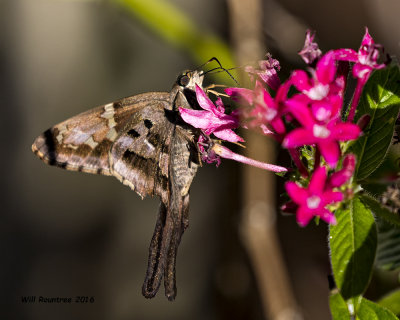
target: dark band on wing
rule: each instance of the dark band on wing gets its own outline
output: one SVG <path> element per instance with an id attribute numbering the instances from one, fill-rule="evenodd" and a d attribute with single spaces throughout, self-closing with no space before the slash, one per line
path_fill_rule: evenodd
<path id="1" fill-rule="evenodd" d="M 168 177 L 162 174 L 158 166 L 158 163 L 153 159 L 146 158 L 141 156 L 134 152 L 129 150 L 126 150 L 123 155 L 124 162 L 131 164 L 134 169 L 139 171 L 146 177 L 152 177 L 156 176 L 160 179 L 156 182 L 161 185 L 162 190 L 168 190 L 169 186 L 168 187 L 169 182 Z"/>
<path id="2" fill-rule="evenodd" d="M 94 148 L 92 148 L 86 144 L 81 144 L 77 146 L 72 146 L 60 144 L 57 139 L 59 132 L 57 128 L 52 128 L 47 130 L 37 138 L 32 146 L 33 152 L 42 160 L 48 164 L 56 166 L 67 170 L 84 172 L 88 173 L 110 175 L 108 168 L 108 150 L 110 149 L 112 142 L 106 139 L 104 140 Z"/>

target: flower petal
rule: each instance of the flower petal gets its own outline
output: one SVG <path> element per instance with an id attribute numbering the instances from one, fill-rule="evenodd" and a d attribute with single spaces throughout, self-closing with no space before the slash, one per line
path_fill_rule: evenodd
<path id="1" fill-rule="evenodd" d="M 311 130 L 306 129 L 302 128 L 298 128 L 288 133 L 282 143 L 282 146 L 286 148 L 292 148 L 299 147 L 305 145 L 310 145 L 315 144 L 318 140 L 319 139 L 315 138 Z"/>
<path id="2" fill-rule="evenodd" d="M 253 79 L 252 75 L 258 75 L 262 81 L 266 83 L 272 90 L 277 90 L 280 85 L 280 80 L 276 72 L 280 70 L 279 60 L 273 59 L 271 55 L 267 53 L 266 60 L 259 61 L 260 70 L 254 69 L 253 67 L 249 66 L 245 68 L 245 71 L 249 73 Z"/>
<path id="3" fill-rule="evenodd" d="M 295 70 L 292 74 L 290 78 L 290 80 L 295 87 L 300 91 L 308 91 L 311 87 L 308 76 L 306 72 L 302 70 Z"/>
<path id="4" fill-rule="evenodd" d="M 358 63 L 354 65 L 353 68 L 352 72 L 354 77 L 356 78 L 363 79 L 365 83 L 366 82 L 370 75 L 373 70 L 373 69 L 371 66 Z"/>
<path id="5" fill-rule="evenodd" d="M 342 97 L 339 95 L 329 95 L 327 98 L 319 101 L 312 102 L 311 107 L 312 113 L 315 119 L 319 121 L 326 122 L 324 123 L 340 118 L 340 110 L 342 106 Z"/>
<path id="6" fill-rule="evenodd" d="M 337 123 L 331 128 L 332 136 L 335 139 L 339 141 L 344 141 L 353 140 L 358 138 L 361 132 L 361 131 L 358 125 L 350 123 Z"/>
<path id="7" fill-rule="evenodd" d="M 200 106 L 201 107 L 205 110 L 215 113 L 216 109 L 217 110 L 215 106 L 212 101 L 211 101 L 203 90 L 196 84 L 196 89 L 195 87 L 196 93 L 196 97 L 198 102 Z"/>
<path id="8" fill-rule="evenodd" d="M 286 101 L 287 112 L 288 110 L 296 119 L 298 121 L 304 126 L 310 128 L 314 125 L 315 121 L 313 117 L 310 109 L 308 105 L 310 101 L 307 97 L 307 96 L 302 94 L 298 94 Z"/>
<path id="9" fill-rule="evenodd" d="M 337 222 L 335 217 L 333 213 L 327 209 L 323 208 L 318 214 L 319 217 L 326 222 L 330 224 L 335 225 Z"/>
<path id="10" fill-rule="evenodd" d="M 330 84 L 334 79 L 336 72 L 336 68 L 333 51 L 328 51 L 318 62 L 316 68 L 316 75 L 319 82 L 323 84 Z"/>
<path id="11" fill-rule="evenodd" d="M 358 54 L 355 50 L 351 49 L 336 49 L 338 50 L 334 50 L 335 59 L 338 60 L 353 62 L 357 62 L 358 60 Z"/>
<path id="12" fill-rule="evenodd" d="M 323 156 L 328 165 L 332 168 L 336 167 L 336 165 L 339 159 L 340 155 L 340 150 L 339 145 L 337 141 L 328 139 L 324 139 L 324 140 L 320 142 L 317 144 L 322 156 Z"/>
<path id="13" fill-rule="evenodd" d="M 263 92 L 263 99 L 265 104 L 268 108 L 272 108 L 276 110 L 277 108 L 276 104 L 274 100 L 270 95 L 267 90 L 264 89 Z"/>
<path id="14" fill-rule="evenodd" d="M 286 130 L 284 123 L 280 117 L 275 117 L 270 123 L 272 127 L 276 132 L 276 133 L 280 134 L 284 134 Z"/>
<path id="15" fill-rule="evenodd" d="M 325 182 L 327 177 L 326 167 L 321 166 L 316 169 L 313 174 L 310 180 L 310 182 L 308 188 L 310 194 L 320 195 L 323 191 L 325 186 Z"/>
<path id="16" fill-rule="evenodd" d="M 263 134 L 268 136 L 269 135 L 274 135 L 275 133 L 275 132 L 269 129 L 265 124 L 261 124 L 260 127 L 262 131 Z"/>
<path id="17" fill-rule="evenodd" d="M 298 53 L 307 64 L 309 65 L 313 64 L 313 62 L 319 59 L 322 53 L 318 46 L 318 45 L 315 41 L 314 43 L 315 32 L 313 35 L 310 30 L 306 30 L 306 37 L 303 49 L 299 52 Z"/>
<path id="18" fill-rule="evenodd" d="M 307 190 L 301 187 L 296 183 L 292 181 L 288 181 L 285 185 L 286 190 L 291 199 L 296 203 L 300 205 L 304 205 L 306 202 L 308 197 L 308 193 Z"/>
<path id="19" fill-rule="evenodd" d="M 236 134 L 233 130 L 229 129 L 223 129 L 221 130 L 215 130 L 213 133 L 214 135 L 220 139 L 235 143 L 238 142 L 244 142 L 243 138 L 242 138 Z"/>
<path id="20" fill-rule="evenodd" d="M 303 227 L 305 227 L 313 217 L 314 216 L 312 211 L 311 211 L 305 207 L 301 206 L 302 207 L 299 207 L 296 213 L 296 219 L 299 225 Z"/>
<path id="21" fill-rule="evenodd" d="M 348 181 L 353 176 L 355 168 L 356 162 L 356 158 L 354 154 L 349 154 L 347 155 L 346 155 L 343 161 L 343 166 L 341 170 L 332 174 L 329 179 L 329 186 L 334 187 L 339 187 L 341 186 Z"/>
<path id="22" fill-rule="evenodd" d="M 203 110 L 196 110 L 181 108 L 180 106 L 179 111 L 181 116 L 184 121 L 189 124 L 196 128 L 204 129 L 208 129 L 213 123 L 214 116 L 210 112 Z"/>
<path id="23" fill-rule="evenodd" d="M 215 104 L 219 113 L 224 114 L 225 112 L 225 108 L 223 104 L 222 100 L 219 96 L 218 98 L 215 102 Z"/>
<path id="24" fill-rule="evenodd" d="M 339 202 L 343 200 L 343 194 L 341 193 L 342 192 L 329 190 L 324 192 L 322 198 L 324 205 L 330 204 L 335 202 Z"/>
<path id="25" fill-rule="evenodd" d="M 254 95 L 253 90 L 248 89 L 244 88 L 227 88 L 224 90 L 227 95 L 228 95 L 235 101 L 239 101 L 240 103 L 241 99 L 242 99 L 247 102 L 247 104 L 251 105 L 253 102 L 253 97 Z"/>
<path id="26" fill-rule="evenodd" d="M 287 99 L 287 95 L 292 83 L 291 79 L 289 79 L 281 85 L 277 91 L 275 98 L 276 104 L 279 104 L 285 102 Z"/>
<path id="27" fill-rule="evenodd" d="M 323 100 L 312 103 L 311 108 L 314 118 L 319 121 L 324 122 L 328 122 L 332 117 L 332 105 L 325 99 Z"/>
<path id="28" fill-rule="evenodd" d="M 361 43 L 361 46 L 370 46 L 375 43 L 374 42 L 373 39 L 369 33 L 368 28 L 367 26 L 365 29 L 365 33 L 363 39 Z"/>

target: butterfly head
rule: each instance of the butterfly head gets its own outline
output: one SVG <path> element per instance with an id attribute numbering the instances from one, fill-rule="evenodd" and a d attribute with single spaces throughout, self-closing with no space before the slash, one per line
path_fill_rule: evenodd
<path id="1" fill-rule="evenodd" d="M 195 91 L 195 86 L 196 84 L 201 87 L 204 79 L 204 73 L 201 71 L 193 70 L 195 71 L 186 71 L 179 75 L 177 80 L 177 84 L 184 89 L 188 89 L 194 91 Z"/>

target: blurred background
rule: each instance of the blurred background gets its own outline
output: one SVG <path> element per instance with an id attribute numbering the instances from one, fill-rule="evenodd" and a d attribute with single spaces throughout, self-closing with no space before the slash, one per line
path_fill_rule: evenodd
<path id="1" fill-rule="evenodd" d="M 241 211 L 241 165 L 224 160 L 219 168 L 209 164 L 200 169 L 191 190 L 190 227 L 183 237 L 178 255 L 177 272 L 178 297 L 174 303 L 168 302 L 161 287 L 155 299 L 147 300 L 140 294 L 147 263 L 148 246 L 153 232 L 158 204 L 158 199 L 141 200 L 136 194 L 113 178 L 65 171 L 45 165 L 32 154 L 31 145 L 36 136 L 51 126 L 92 107 L 110 102 L 119 98 L 147 91 L 169 91 L 180 71 L 193 68 L 212 57 L 218 57 L 226 68 L 235 66 L 235 51 L 232 45 L 232 1 L 214 0 L 114 1 L 66 0 L 0 0 L 0 101 L 3 112 L 0 129 L 2 178 L 1 185 L 0 246 L 1 250 L 0 277 L 0 319 L 266 319 L 259 283 L 240 235 Z M 281 62 L 284 72 L 303 65 L 296 53 L 302 48 L 306 28 L 317 30 L 317 40 L 322 51 L 343 47 L 358 48 L 367 25 L 376 42 L 384 44 L 387 53 L 398 56 L 400 52 L 400 2 L 396 0 L 339 0 L 332 2 L 312 0 L 260 1 L 262 8 L 262 24 L 259 29 L 263 45 Z M 274 220 L 291 294 L 298 311 L 278 319 L 329 319 L 327 276 L 330 272 L 327 244 L 327 226 L 310 224 L 307 228 L 299 228 L 293 217 L 283 217 L 278 213 Z M 73 297 L 80 296 L 94 297 L 94 303 L 78 304 L 23 304 L 21 296 Z M 170 21 L 183 24 L 177 30 L 169 27 Z"/>

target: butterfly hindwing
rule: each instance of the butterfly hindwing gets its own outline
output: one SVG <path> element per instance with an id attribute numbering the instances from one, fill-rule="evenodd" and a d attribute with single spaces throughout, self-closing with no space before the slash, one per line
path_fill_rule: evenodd
<path id="1" fill-rule="evenodd" d="M 168 203 L 169 199 L 169 173 L 170 151 L 171 140 L 173 139 L 175 125 L 166 118 L 164 105 L 160 101 L 144 107 L 135 113 L 123 131 L 114 142 L 110 152 L 110 161 L 112 174 L 117 177 L 120 181 L 134 189 L 137 193 L 143 197 L 147 195 L 159 195 L 164 203 Z"/>

